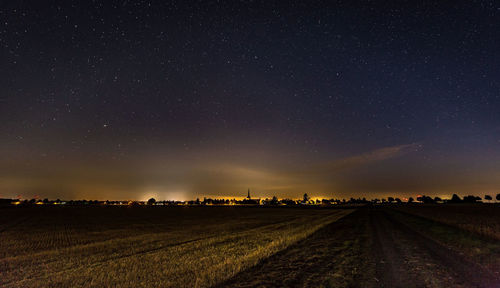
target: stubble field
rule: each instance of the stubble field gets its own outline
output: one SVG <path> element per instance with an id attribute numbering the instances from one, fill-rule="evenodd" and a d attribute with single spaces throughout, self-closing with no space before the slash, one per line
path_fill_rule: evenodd
<path id="1" fill-rule="evenodd" d="M 400 205 L 355 206 L 350 209 L 312 208 L 216 207 L 147 207 L 135 208 L 101 207 L 21 207 L 0 209 L 0 287 L 437 287 L 500 287 L 500 243 L 496 237 L 499 233 L 500 207 L 492 204 L 458 205 Z"/>
<path id="2" fill-rule="evenodd" d="M 222 282 L 273 254 L 310 235 L 322 227 L 337 220 L 353 210 L 256 208 L 234 207 L 145 207 L 137 208 L 105 207 L 18 207 L 0 209 L 0 287 L 209 287 Z"/>
<path id="3" fill-rule="evenodd" d="M 447 224 L 453 221 L 470 224 L 479 223 L 484 226 L 492 220 L 500 221 L 499 206 L 478 204 L 474 205 L 403 205 L 382 205 L 363 207 L 337 221 L 325 226 L 307 238 L 265 259 L 255 266 L 242 272 L 219 286 L 224 287 L 393 287 L 482 287 L 486 288 L 500 287 L 500 244 L 495 238 L 457 224 Z M 453 219 L 457 210 L 462 214 L 458 219 Z M 492 231 L 497 226 L 489 225 Z M 476 213 L 480 210 L 490 212 Z"/>

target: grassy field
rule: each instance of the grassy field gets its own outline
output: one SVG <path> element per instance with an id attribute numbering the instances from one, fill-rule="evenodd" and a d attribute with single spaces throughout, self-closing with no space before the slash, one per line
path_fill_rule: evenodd
<path id="1" fill-rule="evenodd" d="M 268 257 L 307 237 L 319 229 L 352 212 L 352 210 L 255 208 L 231 207 L 171 207 L 123 208 L 30 207 L 0 209 L 0 287 L 208 287 L 222 282 Z"/>
<path id="2" fill-rule="evenodd" d="M 496 204 L 450 204 L 437 206 L 432 204 L 426 205 L 416 204 L 418 205 L 410 205 L 400 206 L 398 209 L 404 212 L 420 216 L 453 226 L 488 237 L 500 240 L 500 206 Z"/>
<path id="3" fill-rule="evenodd" d="M 0 287 L 339 287 L 500 287 L 500 243 L 497 238 L 498 205 L 376 205 L 349 209 L 230 207 L 144 207 L 136 208 L 114 207 L 14 207 L 0 209 Z"/>

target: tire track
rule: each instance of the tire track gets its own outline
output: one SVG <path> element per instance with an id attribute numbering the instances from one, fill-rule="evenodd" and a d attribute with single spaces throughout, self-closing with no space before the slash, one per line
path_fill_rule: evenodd
<path id="1" fill-rule="evenodd" d="M 372 214 L 371 224 L 375 231 L 376 245 L 374 246 L 375 256 L 379 262 L 389 261 L 389 265 L 377 265 L 385 267 L 377 267 L 377 275 L 381 281 L 381 287 L 422 287 L 427 286 L 413 272 L 407 261 L 411 257 L 419 259 L 425 259 L 432 263 L 418 263 L 419 265 L 437 267 L 431 280 L 438 282 L 441 281 L 440 287 L 447 286 L 451 281 L 455 285 L 461 285 L 464 287 L 500 287 L 500 281 L 492 272 L 477 264 L 471 261 L 462 255 L 451 249 L 442 245 L 431 238 L 417 231 L 402 221 L 382 210 L 373 209 Z M 419 251 L 419 255 L 410 255 L 415 252 L 402 251 L 401 241 L 406 241 L 405 247 L 414 247 L 413 251 Z M 452 277 L 436 277 L 437 273 L 442 273 L 452 275 Z M 395 232 L 400 238 L 396 240 L 393 236 Z"/>
<path id="2" fill-rule="evenodd" d="M 406 264 L 400 256 L 403 252 L 394 244 L 395 242 L 392 230 L 382 218 L 381 211 L 372 211 L 370 213 L 370 226 L 372 227 L 373 249 L 376 266 L 376 277 L 377 281 L 380 281 L 380 287 L 411 287 L 412 282 L 403 271 Z"/>

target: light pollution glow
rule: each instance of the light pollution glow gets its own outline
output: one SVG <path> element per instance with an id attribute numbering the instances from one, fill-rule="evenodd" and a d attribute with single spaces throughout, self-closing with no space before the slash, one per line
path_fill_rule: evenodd
<path id="1" fill-rule="evenodd" d="M 418 194 L 447 197 L 454 193 L 463 194 L 496 194 L 500 177 L 495 178 L 496 172 L 492 170 L 478 174 L 462 169 L 448 170 L 444 173 L 435 174 L 435 169 L 425 169 L 414 159 L 425 150 L 425 146 L 419 143 L 409 144 L 379 148 L 368 152 L 332 160 L 296 165 L 287 165 L 285 161 L 276 156 L 268 158 L 260 163 L 249 155 L 238 161 L 218 156 L 210 157 L 205 154 L 186 156 L 180 158 L 170 157 L 146 157 L 115 162 L 84 161 L 76 159 L 56 162 L 33 161 L 28 168 L 14 165 L 2 167 L 2 176 L 0 184 L 1 197 L 12 198 L 31 198 L 37 195 L 42 198 L 117 200 L 128 199 L 146 200 L 153 197 L 159 200 L 187 200 L 206 197 L 223 198 L 244 198 L 249 187 L 253 197 L 268 198 L 275 196 L 279 198 L 300 198 L 306 192 L 313 198 L 345 198 L 354 197 L 379 198 L 391 196 L 396 197 L 414 197 Z"/>

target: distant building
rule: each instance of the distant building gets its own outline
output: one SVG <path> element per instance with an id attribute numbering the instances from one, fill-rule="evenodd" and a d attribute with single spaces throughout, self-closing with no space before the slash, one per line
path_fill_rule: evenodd
<path id="1" fill-rule="evenodd" d="M 247 196 L 244 200 L 241 201 L 241 204 L 254 205 L 259 205 L 261 201 L 261 199 L 259 198 L 251 198 L 250 193 L 250 189 L 248 189 Z"/>

